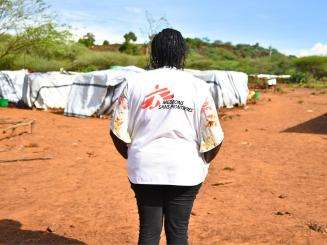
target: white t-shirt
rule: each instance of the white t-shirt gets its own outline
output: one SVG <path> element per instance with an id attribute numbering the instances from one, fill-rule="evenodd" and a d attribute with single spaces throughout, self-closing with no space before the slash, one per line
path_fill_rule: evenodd
<path id="1" fill-rule="evenodd" d="M 197 78 L 186 72 L 172 68 L 162 68 L 137 74 L 128 80 L 125 88 L 117 103 L 111 122 L 111 131 L 119 138 L 128 144 L 128 177 L 133 184 L 151 184 L 193 186 L 203 182 L 207 174 L 209 165 L 204 160 L 201 153 L 211 150 L 223 141 L 223 132 L 220 125 L 214 102 L 206 82 Z"/>

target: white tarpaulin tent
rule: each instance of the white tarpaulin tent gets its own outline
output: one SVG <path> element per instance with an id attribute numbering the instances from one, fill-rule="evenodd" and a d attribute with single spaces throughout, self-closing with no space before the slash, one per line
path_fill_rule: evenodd
<path id="1" fill-rule="evenodd" d="M 252 77 L 260 79 L 264 79 L 265 80 L 267 85 L 272 86 L 277 84 L 277 79 L 289 79 L 292 77 L 289 75 L 279 75 L 263 74 L 258 74 L 256 75 L 249 75 Z"/>
<path id="2" fill-rule="evenodd" d="M 99 71 L 81 74 L 77 76 L 73 83 L 69 94 L 69 98 L 65 107 L 65 115 L 72 116 L 78 116 L 83 117 L 88 116 L 109 114 L 112 107 L 124 88 L 126 79 L 136 73 L 142 72 L 145 70 L 132 66 L 127 67 L 115 67 L 115 69 Z"/>
<path id="3" fill-rule="evenodd" d="M 266 84 L 270 86 L 276 85 L 277 83 L 277 77 L 276 75 L 264 74 L 260 74 L 256 75 L 252 75 L 252 76 L 257 78 L 266 80 Z"/>
<path id="4" fill-rule="evenodd" d="M 210 91 L 214 99 L 217 108 L 226 107 L 231 108 L 235 105 L 246 105 L 248 93 L 249 93 L 248 86 L 248 75 L 242 72 L 228 71 L 212 70 L 202 71 L 185 69 L 191 73 L 195 76 L 209 83 L 210 87 Z"/>
<path id="5" fill-rule="evenodd" d="M 24 89 L 23 99 L 24 103 L 30 107 L 35 107 L 40 109 L 57 108 L 65 108 L 70 90 L 72 85 L 74 81 L 78 74 L 69 74 L 58 72 L 48 72 L 46 73 L 31 73 L 26 76 L 26 81 Z"/>
<path id="6" fill-rule="evenodd" d="M 0 97 L 8 99 L 11 102 L 16 103 L 22 99 L 24 82 L 25 78 L 25 77 L 28 72 L 27 70 L 19 70 L 15 71 L 0 71 Z"/>
<path id="7" fill-rule="evenodd" d="M 109 70 L 98 71 L 86 73 L 67 73 L 59 72 L 37 73 L 29 73 L 25 70 L 17 71 L 6 71 L 0 72 L 0 96 L 8 99 L 12 102 L 17 102 L 21 99 L 28 106 L 42 109 L 55 108 L 61 108 L 65 110 L 65 115 L 86 117 L 87 116 L 109 114 L 129 77 L 141 72 L 145 72 L 145 70 L 133 66 L 121 67 L 117 66 Z M 210 90 L 216 103 L 216 107 L 219 108 L 224 106 L 229 108 L 235 105 L 245 105 L 248 94 L 248 77 L 245 73 L 239 72 L 211 70 L 206 71 L 192 70 L 186 70 L 195 76 L 209 83 Z"/>

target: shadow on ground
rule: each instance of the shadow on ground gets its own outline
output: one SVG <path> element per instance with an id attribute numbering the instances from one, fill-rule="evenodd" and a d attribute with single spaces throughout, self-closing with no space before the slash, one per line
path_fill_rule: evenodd
<path id="1" fill-rule="evenodd" d="M 83 245 L 87 244 L 78 240 L 54 234 L 54 233 L 46 231 L 39 231 L 25 230 L 21 229 L 22 224 L 18 221 L 6 219 L 0 221 L 0 244 L 12 245 L 15 244 L 52 244 L 56 244 Z"/>
<path id="2" fill-rule="evenodd" d="M 309 120 L 305 122 L 289 128 L 281 132 L 286 132 L 303 133 L 322 134 L 327 134 L 327 113 Z"/>

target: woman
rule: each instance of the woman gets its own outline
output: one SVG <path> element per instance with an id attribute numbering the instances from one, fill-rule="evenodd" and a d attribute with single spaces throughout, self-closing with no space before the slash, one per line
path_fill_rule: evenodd
<path id="1" fill-rule="evenodd" d="M 216 155 L 223 139 L 223 134 L 213 100 L 206 83 L 183 70 L 186 53 L 186 44 L 180 32 L 172 29 L 164 29 L 154 37 L 151 46 L 151 66 L 155 69 L 136 75 L 127 81 L 127 85 L 119 99 L 113 115 L 110 134 L 117 149 L 122 156 L 128 160 L 128 176 L 137 201 L 140 224 L 138 244 L 159 244 L 163 221 L 167 240 L 167 244 L 188 244 L 188 224 L 194 200 L 208 172 L 209 163 Z"/>

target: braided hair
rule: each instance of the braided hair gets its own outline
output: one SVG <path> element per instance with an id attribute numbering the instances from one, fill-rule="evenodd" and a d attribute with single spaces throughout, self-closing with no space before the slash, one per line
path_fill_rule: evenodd
<path id="1" fill-rule="evenodd" d="M 150 64 L 152 68 L 170 67 L 174 67 L 178 69 L 183 69 L 185 64 L 186 53 L 187 49 L 185 40 L 179 31 L 173 29 L 167 28 L 155 35 L 151 43 L 151 51 Z"/>

